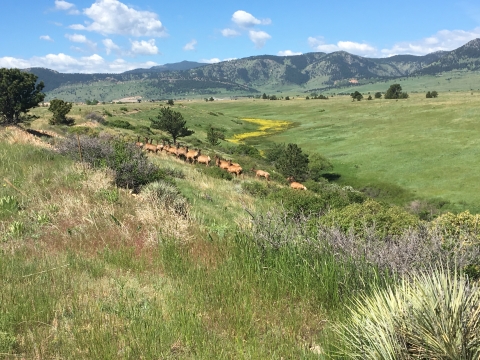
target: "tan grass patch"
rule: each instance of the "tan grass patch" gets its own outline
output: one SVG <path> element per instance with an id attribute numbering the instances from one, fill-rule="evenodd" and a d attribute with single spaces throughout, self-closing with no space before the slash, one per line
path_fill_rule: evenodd
<path id="1" fill-rule="evenodd" d="M 29 133 L 25 130 L 19 127 L 13 126 L 7 126 L 1 130 L 1 138 L 5 139 L 9 144 L 31 144 L 45 148 L 50 148 L 48 149 L 54 148 L 49 143 L 44 142 L 34 135 Z M 43 131 L 38 131 L 51 136 L 49 132 Z"/>

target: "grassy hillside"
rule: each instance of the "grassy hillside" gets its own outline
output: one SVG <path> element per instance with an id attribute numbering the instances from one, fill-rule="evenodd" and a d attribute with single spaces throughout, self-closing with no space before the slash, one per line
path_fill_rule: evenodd
<path id="1" fill-rule="evenodd" d="M 281 181 L 264 182 L 250 175 L 232 180 L 218 178 L 216 168 L 187 164 L 164 153 L 146 155 L 149 163 L 157 166 L 162 180 L 145 186 L 138 195 L 115 185 L 117 178 L 107 159 L 91 146 L 111 146 L 105 132 L 126 136 L 128 132 L 89 123 L 90 132 L 103 129 L 100 138 L 78 137 L 33 139 L 32 135 L 13 127 L 0 129 L 0 180 L 0 289 L 0 353 L 5 357 L 111 359 L 115 358 L 258 359 L 296 358 L 309 359 L 329 359 L 351 341 L 339 325 L 348 323 L 350 308 L 354 302 L 397 283 L 398 278 L 416 270 L 431 271 L 432 267 L 451 263 L 477 279 L 475 256 L 479 249 L 477 218 L 465 213 L 457 218 L 463 225 L 460 242 L 451 226 L 458 223 L 455 216 L 440 228 L 437 221 L 419 223 L 419 219 L 399 208 L 376 203 L 350 189 L 324 183 L 317 184 L 317 192 L 292 190 Z M 227 131 L 238 132 L 242 122 L 218 110 L 227 108 L 267 114 L 272 104 L 221 103 L 207 104 L 199 102 L 187 108 L 176 105 L 190 118 L 198 116 L 197 130 L 212 117 L 225 124 Z M 135 111 L 132 104 L 129 115 L 121 114 L 138 126 L 153 109 L 145 105 Z M 359 224 L 358 229 L 350 231 L 327 224 L 344 217 L 346 225 Z M 269 166 L 261 158 L 235 157 L 246 168 L 254 162 Z M 278 101 L 276 109 L 288 117 L 299 104 L 282 107 Z M 101 162 L 79 163 L 79 145 L 85 159 L 96 155 Z M 44 118 L 33 123 L 45 129 L 46 109 L 36 109 Z M 74 109 L 74 115 L 81 123 L 84 107 Z M 112 113 L 124 112 L 118 106 L 105 109 Z M 127 159 L 124 147 L 118 147 L 122 159 Z M 138 159 L 140 151 L 132 146 L 131 151 Z M 303 125 L 298 117 L 299 126 L 287 131 L 298 131 Z M 63 152 L 67 143 L 72 152 Z M 437 304 L 428 311 L 438 311 Z"/>
<path id="2" fill-rule="evenodd" d="M 324 100 L 306 100 L 302 98 L 274 101 L 253 99 L 247 100 L 205 102 L 197 101 L 178 103 L 174 106 L 187 119 L 189 127 L 195 130 L 195 134 L 184 141 L 199 145 L 206 140 L 206 130 L 210 124 L 223 129 L 227 138 L 257 130 L 259 126 L 242 118 L 266 119 L 285 121 L 291 124 L 286 130 L 255 138 L 246 137 L 245 142 L 264 150 L 274 143 L 296 143 L 309 153 L 321 153 L 331 160 L 335 166 L 334 172 L 342 176 L 336 181 L 361 189 L 378 198 L 402 205 L 407 205 L 414 200 L 425 200 L 443 203 L 446 209 L 457 211 L 468 209 L 474 212 L 480 211 L 476 187 L 477 169 L 475 165 L 479 145 L 475 135 L 478 130 L 475 114 L 480 100 L 480 92 L 440 92 L 438 99 L 426 99 L 424 93 L 412 94 L 408 100 L 379 100 L 352 102 L 350 96 L 337 96 Z M 129 121 L 133 125 L 150 126 L 149 118 L 157 115 L 159 104 L 134 104 L 130 105 L 103 105 L 74 107 L 73 113 L 79 123 L 85 122 L 84 115 L 93 110 L 102 113 L 104 109 L 114 116 L 105 119 Z M 125 133 L 132 139 L 145 132 L 111 129 L 118 134 Z M 45 127 L 47 120 L 37 120 L 33 127 Z M 48 116 L 47 109 L 35 109 L 36 114 Z M 121 111 L 120 107 L 128 107 L 129 111 Z M 160 140 L 162 135 L 152 136 Z"/>

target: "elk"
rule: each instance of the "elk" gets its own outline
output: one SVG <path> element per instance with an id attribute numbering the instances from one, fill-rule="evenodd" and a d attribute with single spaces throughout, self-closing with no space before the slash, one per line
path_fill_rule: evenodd
<path id="1" fill-rule="evenodd" d="M 168 150 L 167 148 L 167 152 L 171 154 L 171 155 L 175 155 L 176 157 L 177 153 L 177 147 L 169 145 Z"/>
<path id="2" fill-rule="evenodd" d="M 188 150 L 186 154 L 186 160 L 190 162 L 190 163 L 194 163 L 196 160 L 196 159 L 200 154 L 200 150 Z"/>
<path id="3" fill-rule="evenodd" d="M 229 173 L 234 174 L 238 177 L 239 176 L 242 174 L 243 174 L 243 169 L 237 164 L 232 163 L 232 162 L 230 159 L 228 162 L 229 165 L 227 169 L 226 169 Z"/>
<path id="4" fill-rule="evenodd" d="M 144 149 L 149 152 L 153 152 L 157 153 L 157 146 L 156 146 L 151 143 L 152 141 L 152 139 L 151 139 L 149 144 L 148 139 L 149 138 L 145 138 L 145 142 Z"/>
<path id="5" fill-rule="evenodd" d="M 298 182 L 296 182 L 293 176 L 291 176 L 286 179 L 290 182 L 290 187 L 297 190 L 307 190 L 307 188 L 305 186 Z"/>
<path id="6" fill-rule="evenodd" d="M 230 165 L 229 166 L 228 161 L 222 159 L 216 155 L 215 156 L 215 162 L 217 166 L 225 170 L 227 170 Z"/>
<path id="7" fill-rule="evenodd" d="M 177 155 L 176 153 L 177 158 L 178 158 L 182 157 L 186 159 L 186 155 L 188 151 L 188 147 L 177 147 Z"/>
<path id="8" fill-rule="evenodd" d="M 164 141 L 163 140 L 161 146 L 160 143 L 159 145 L 157 140 L 157 142 L 157 147 L 156 145 L 157 149 L 157 153 L 159 150 L 160 152 L 164 149 L 165 145 Z"/>
<path id="9" fill-rule="evenodd" d="M 142 148 L 143 148 L 144 144 L 141 142 L 140 141 L 140 136 L 137 136 L 137 142 L 135 144 L 137 147 Z"/>
<path id="10" fill-rule="evenodd" d="M 268 182 L 270 178 L 270 174 L 268 172 L 261 170 L 257 170 L 253 168 L 252 167 L 251 171 L 256 173 L 255 178 L 265 177 Z"/>
<path id="11" fill-rule="evenodd" d="M 202 163 L 206 165 L 208 167 L 211 160 L 211 158 L 207 155 L 201 155 L 199 149 L 198 153 L 198 157 L 197 155 L 196 161 L 199 163 Z"/>

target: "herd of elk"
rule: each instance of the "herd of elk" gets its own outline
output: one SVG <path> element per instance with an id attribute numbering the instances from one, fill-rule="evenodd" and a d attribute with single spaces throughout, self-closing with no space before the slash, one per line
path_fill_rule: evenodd
<path id="1" fill-rule="evenodd" d="M 182 147 L 177 143 L 175 147 L 162 141 L 162 144 L 152 145 L 152 139 L 145 138 L 145 143 L 140 142 L 140 138 L 138 135 L 135 145 L 140 148 L 148 152 L 154 152 L 156 153 L 164 151 L 169 154 L 176 156 L 177 158 L 181 158 L 185 161 L 193 164 L 194 163 L 204 164 L 208 167 L 211 161 L 210 156 L 201 154 L 201 149 L 191 150 L 186 146 Z M 231 174 L 233 174 L 237 177 L 244 174 L 241 166 L 237 163 L 233 163 L 232 160 L 226 160 L 221 158 L 217 155 L 215 155 L 215 165 Z M 290 182 L 290 186 L 292 189 L 303 190 L 308 190 L 305 186 L 298 182 L 291 176 L 286 179 Z M 258 178 L 264 177 L 268 182 L 270 179 L 270 175 L 268 172 L 261 170 L 252 168 L 251 171 L 255 173 L 255 177 Z"/>

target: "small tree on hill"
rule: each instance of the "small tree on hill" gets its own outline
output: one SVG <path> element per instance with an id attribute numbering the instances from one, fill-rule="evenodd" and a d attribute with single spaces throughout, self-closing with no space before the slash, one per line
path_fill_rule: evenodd
<path id="1" fill-rule="evenodd" d="M 189 130 L 186 126 L 186 120 L 184 120 L 183 116 L 180 112 L 174 111 L 169 107 L 162 107 L 158 116 L 154 119 L 150 118 L 151 124 L 151 128 L 162 130 L 170 134 L 172 138 L 175 145 L 178 137 L 184 137 L 192 135 L 194 132 L 193 130 Z"/>
<path id="2" fill-rule="evenodd" d="M 358 91 L 353 92 L 355 93 L 351 93 L 351 96 L 354 102 L 354 100 L 361 101 L 363 99 L 363 95 Z"/>
<path id="3" fill-rule="evenodd" d="M 380 99 L 382 97 L 382 93 L 380 92 L 376 92 L 374 96 L 375 96 L 375 99 Z"/>
<path id="4" fill-rule="evenodd" d="M 167 105 L 172 106 L 174 106 L 174 100 L 173 99 L 169 99 L 167 102 Z"/>
<path id="5" fill-rule="evenodd" d="M 373 100 L 372 96 L 370 94 L 367 99 L 368 100 Z"/>
<path id="6" fill-rule="evenodd" d="M 319 154 L 314 154 L 309 157 L 309 168 L 310 178 L 316 181 L 320 180 L 321 176 L 325 171 L 332 170 L 333 166 L 328 159 L 323 156 Z"/>
<path id="7" fill-rule="evenodd" d="M 309 160 L 308 155 L 303 153 L 301 148 L 296 144 L 288 144 L 283 152 L 275 162 L 275 166 L 280 173 L 287 177 L 293 176 L 297 181 L 303 181 L 307 179 L 309 171 Z"/>
<path id="8" fill-rule="evenodd" d="M 67 118 L 66 116 L 70 111 L 73 105 L 74 104 L 58 99 L 53 99 L 50 103 L 48 110 L 53 113 L 53 117 L 48 121 L 52 125 L 74 125 L 75 121 L 73 118 Z"/>
<path id="9" fill-rule="evenodd" d="M 266 100 L 267 98 L 268 100 L 268 97 L 265 92 L 264 94 L 263 92 L 262 99 Z"/>
<path id="10" fill-rule="evenodd" d="M 402 88 L 400 84 L 394 84 L 392 85 L 391 85 L 385 94 L 385 99 L 404 99 L 408 98 L 408 94 L 406 92 L 402 92 Z"/>
<path id="11" fill-rule="evenodd" d="M 432 98 L 432 95 L 430 91 L 429 90 L 426 94 L 426 98 Z"/>
<path id="12" fill-rule="evenodd" d="M 438 92 L 436 91 L 432 91 L 431 94 L 432 98 L 437 98 L 438 96 Z"/>
<path id="13" fill-rule="evenodd" d="M 219 139 L 220 140 L 224 140 L 226 138 L 225 137 L 224 133 L 215 128 L 211 125 L 210 125 L 207 131 L 207 141 L 213 146 L 219 145 L 220 143 Z"/>
<path id="14" fill-rule="evenodd" d="M 36 107 L 44 100 L 45 94 L 41 92 L 44 87 L 44 83 L 40 82 L 36 84 L 38 77 L 31 73 L 21 71 L 18 69 L 10 69 L 2 68 L 0 71 L 0 123 L 16 124 L 33 118 L 26 115 L 30 109 Z"/>

